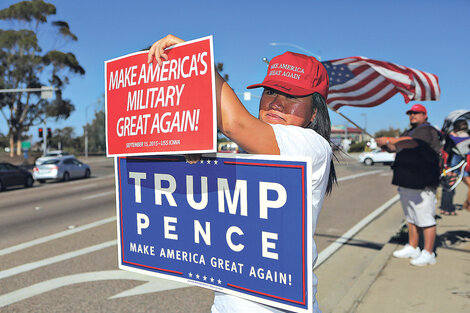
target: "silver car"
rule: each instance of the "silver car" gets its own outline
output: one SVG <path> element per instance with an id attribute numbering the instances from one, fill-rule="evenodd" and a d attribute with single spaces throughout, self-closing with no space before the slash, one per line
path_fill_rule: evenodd
<path id="1" fill-rule="evenodd" d="M 61 150 L 53 150 L 55 151 L 50 151 L 48 152 L 43 156 L 36 159 L 35 164 L 37 166 L 41 165 L 43 163 L 48 160 L 53 159 L 57 157 L 68 156 L 66 155 L 74 156 L 69 153 Z"/>
<path id="2" fill-rule="evenodd" d="M 375 163 L 392 163 L 395 159 L 395 153 L 391 153 L 386 151 L 382 151 L 381 149 L 375 149 L 374 151 L 361 153 L 358 158 L 359 162 L 369 166 L 373 165 Z"/>
<path id="3" fill-rule="evenodd" d="M 41 165 L 34 167 L 33 172 L 33 178 L 43 184 L 46 180 L 60 180 L 67 181 L 73 178 L 86 178 L 90 177 L 91 173 L 90 167 L 86 164 L 79 161 L 73 156 L 63 156 L 49 159 L 45 161 Z"/>

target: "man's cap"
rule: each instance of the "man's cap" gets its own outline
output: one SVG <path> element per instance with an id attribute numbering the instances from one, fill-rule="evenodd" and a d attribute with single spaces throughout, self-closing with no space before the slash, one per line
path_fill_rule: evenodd
<path id="1" fill-rule="evenodd" d="M 414 104 L 406 113 L 406 114 L 410 114 L 412 112 L 421 112 L 427 114 L 427 110 L 426 109 L 423 105 L 419 104 Z"/>
<path id="2" fill-rule="evenodd" d="M 248 86 L 248 89 L 263 87 L 267 87 L 287 94 L 293 96 L 305 96 L 310 95 L 316 92 L 323 96 L 325 100 L 327 99 L 329 84 L 329 80 L 327 72 L 323 65 L 314 57 L 292 52 L 286 52 L 273 58 L 269 63 L 267 74 L 262 83 Z"/>

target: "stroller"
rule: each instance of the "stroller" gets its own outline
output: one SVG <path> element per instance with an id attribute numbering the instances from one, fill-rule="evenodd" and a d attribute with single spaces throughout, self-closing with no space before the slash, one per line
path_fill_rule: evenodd
<path id="1" fill-rule="evenodd" d="M 453 204 L 453 197 L 455 193 L 455 189 L 462 180 L 466 171 L 470 171 L 470 134 L 465 137 L 461 137 L 453 136 L 455 122 L 462 120 L 462 121 L 470 122 L 470 110 L 458 110 L 450 113 L 445 119 L 441 132 L 445 140 L 444 147 L 441 152 L 442 156 L 442 161 L 440 183 L 442 188 L 441 209 L 441 213 L 448 215 L 455 215 L 455 207 Z M 459 161 L 452 163 L 452 158 Z"/>

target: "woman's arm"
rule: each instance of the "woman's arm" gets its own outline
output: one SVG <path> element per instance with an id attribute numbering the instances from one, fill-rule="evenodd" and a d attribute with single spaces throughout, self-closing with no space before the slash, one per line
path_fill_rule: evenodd
<path id="1" fill-rule="evenodd" d="M 230 139 L 234 141 L 246 151 L 250 153 L 267 154 L 278 154 L 280 153 L 272 127 L 268 124 L 251 115 L 242 104 L 235 93 L 225 80 L 216 72 L 215 78 L 216 88 L 217 116 L 217 122 L 219 130 Z M 165 52 L 165 49 L 174 45 L 185 41 L 172 35 L 168 35 L 154 43 L 149 51 L 148 58 L 149 63 L 155 61 L 161 66 L 163 62 L 168 60 L 168 56 Z"/>

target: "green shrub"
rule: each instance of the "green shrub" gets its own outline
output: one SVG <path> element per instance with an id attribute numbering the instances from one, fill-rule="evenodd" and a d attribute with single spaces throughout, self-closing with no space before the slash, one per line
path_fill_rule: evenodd
<path id="1" fill-rule="evenodd" d="M 366 146 L 366 142 L 357 142 L 359 143 L 354 143 L 350 145 L 349 153 L 350 152 L 363 152 Z"/>

